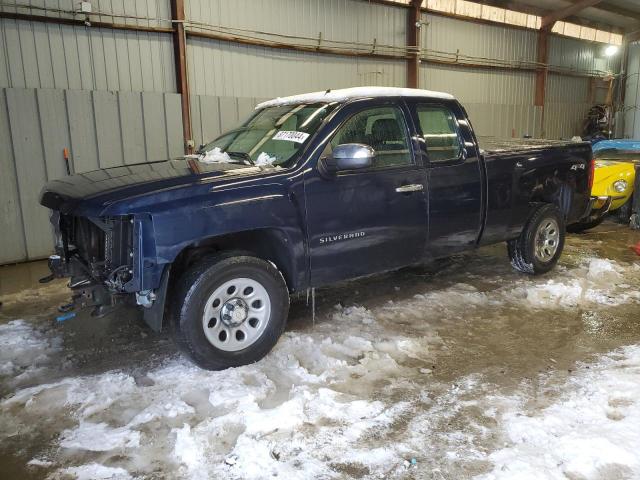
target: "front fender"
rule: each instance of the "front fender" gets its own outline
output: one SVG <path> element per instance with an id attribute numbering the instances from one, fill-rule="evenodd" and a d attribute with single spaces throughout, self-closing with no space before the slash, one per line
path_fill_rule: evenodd
<path id="1" fill-rule="evenodd" d="M 592 189 L 592 196 L 596 196 L 601 197 L 608 196 L 612 198 L 610 211 L 616 210 L 626 203 L 632 195 L 635 177 L 635 170 L 633 164 L 618 162 L 613 162 L 609 163 L 600 163 L 595 171 L 593 188 Z M 614 190 L 613 185 L 617 180 L 624 180 L 628 183 L 626 190 L 622 192 L 618 192 Z"/>
<path id="2" fill-rule="evenodd" d="M 152 218 L 158 269 L 173 262 L 184 249 L 205 242 L 210 239 L 227 235 L 267 229 L 276 231 L 287 249 L 287 256 L 291 263 L 290 267 L 295 274 L 294 284 L 302 282 L 306 269 L 306 244 L 304 230 L 303 199 L 284 186 L 271 184 L 217 191 L 209 200 L 195 204 L 186 202 L 171 209 L 153 214 Z"/>

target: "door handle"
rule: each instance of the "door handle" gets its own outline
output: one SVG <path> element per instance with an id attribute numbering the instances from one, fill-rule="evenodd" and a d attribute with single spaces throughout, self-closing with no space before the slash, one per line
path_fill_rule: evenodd
<path id="1" fill-rule="evenodd" d="M 410 184 L 408 185 L 404 185 L 396 188 L 395 191 L 399 193 L 407 193 L 417 191 L 422 191 L 424 187 L 423 186 L 422 184 Z"/>

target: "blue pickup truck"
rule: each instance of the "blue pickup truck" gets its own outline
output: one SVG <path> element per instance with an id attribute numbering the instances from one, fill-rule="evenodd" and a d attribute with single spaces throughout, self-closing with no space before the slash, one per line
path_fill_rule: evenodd
<path id="1" fill-rule="evenodd" d="M 494 243 L 506 241 L 513 268 L 532 275 L 552 270 L 562 252 L 566 226 L 589 214 L 592 159 L 590 144 L 533 141 L 505 142 L 481 148 L 463 106 L 451 95 L 423 90 L 363 87 L 278 98 L 261 104 L 241 126 L 202 146 L 197 154 L 178 159 L 104 169 L 48 182 L 41 194 L 41 203 L 52 210 L 56 254 L 49 258 L 51 277 L 69 277 L 75 307 L 92 307 L 94 315 L 103 315 L 122 305 L 138 305 L 151 329 L 171 327 L 177 343 L 195 363 L 210 370 L 256 362 L 270 351 L 285 328 L 289 307 L 289 295 L 343 280 L 394 269 Z"/>

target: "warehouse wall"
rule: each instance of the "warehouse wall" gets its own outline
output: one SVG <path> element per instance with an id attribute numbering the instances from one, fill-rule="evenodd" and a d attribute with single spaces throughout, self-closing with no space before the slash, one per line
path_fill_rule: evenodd
<path id="1" fill-rule="evenodd" d="M 640 139 L 640 42 L 635 42 L 629 46 L 629 57 L 625 93 L 624 122 L 624 136 L 627 138 Z"/>
<path id="2" fill-rule="evenodd" d="M 481 136 L 507 137 L 529 135 L 550 138 L 567 138 L 580 133 L 582 122 L 590 106 L 589 99 L 590 79 L 550 73 L 547 80 L 547 91 L 544 115 L 541 107 L 534 106 L 535 88 L 535 71 L 511 71 L 489 67 L 482 69 L 453 67 L 424 63 L 421 66 L 421 84 L 424 88 L 449 91 L 458 97 L 465 105 L 476 129 Z M 439 55 L 458 53 L 479 58 L 498 59 L 517 67 L 519 62 L 535 62 L 537 35 L 534 31 L 510 28 L 494 25 L 474 24 L 472 28 L 468 28 L 469 23 L 461 20 L 433 15 L 423 15 L 423 19 L 427 24 L 422 33 L 422 44 Z M 603 45 L 553 35 L 550 39 L 550 54 L 549 63 L 582 72 L 601 71 L 619 71 L 619 58 L 603 58 Z"/>
<path id="3" fill-rule="evenodd" d="M 406 65 L 405 61 L 361 58 L 283 50 L 264 47 L 243 45 L 206 39 L 190 38 L 188 42 L 188 63 L 191 92 L 200 95 L 212 95 L 250 98 L 255 96 L 272 98 L 286 95 L 330 88 L 365 85 L 400 86 L 406 85 Z"/>
<path id="4" fill-rule="evenodd" d="M 69 148 L 71 170 L 79 173 L 94 168 L 161 159 L 182 152 L 182 123 L 174 69 L 172 37 L 169 33 L 119 30 L 75 25 L 59 25 L 0 18 L 0 228 L 5 233 L 0 250 L 0 264 L 47 256 L 51 245 L 46 211 L 36 203 L 38 193 L 44 181 L 66 175 L 62 149 Z M 306 53 L 188 36 L 187 53 L 193 136 L 196 144 L 207 142 L 248 115 L 257 102 L 269 98 L 314 90 L 362 85 L 406 86 L 406 61 L 393 59 L 350 57 L 321 53 Z M 316 47 L 353 48 L 352 41 L 361 51 L 396 54 L 405 43 L 407 10 L 355 0 L 185 0 L 189 29 L 204 32 L 274 40 L 266 32 L 278 34 L 281 41 Z M 588 105 L 589 79 L 550 74 L 543 124 L 542 108 L 533 106 L 535 72 L 440 65 L 429 62 L 421 65 L 420 80 L 422 88 L 449 91 L 463 100 L 480 135 L 569 137 L 577 132 Z M 498 60 L 506 64 L 535 61 L 536 33 L 529 30 L 474 23 L 430 14 L 423 16 L 422 42 L 431 57 L 452 58 L 459 55 Z M 85 18 L 90 22 L 110 22 L 142 27 L 171 28 L 169 0 L 92 0 L 94 13 Z M 550 61 L 584 71 L 618 68 L 602 58 L 600 44 L 552 36 Z M 32 5 L 26 9 L 0 5 L 0 11 L 76 19 L 78 15 L 67 12 L 78 7 L 77 0 L 18 0 Z"/>
<path id="5" fill-rule="evenodd" d="M 0 230 L 2 234 L 2 247 L 0 251 L 0 264 L 42 257 L 49 254 L 52 245 L 47 210 L 38 204 L 38 194 L 43 184 L 50 179 L 62 178 L 68 173 L 63 153 L 64 147 L 70 150 L 69 167 L 72 173 L 80 173 L 96 169 L 164 159 L 182 154 L 183 145 L 179 95 L 170 93 L 85 91 L 68 90 L 3 88 L 0 92 L 0 199 Z"/>
<path id="6" fill-rule="evenodd" d="M 176 88 L 173 61 L 172 35 L 146 32 L 135 32 L 67 25 L 57 25 L 9 19 L 0 19 L 0 87 L 17 87 L 96 90 L 175 92 Z"/>

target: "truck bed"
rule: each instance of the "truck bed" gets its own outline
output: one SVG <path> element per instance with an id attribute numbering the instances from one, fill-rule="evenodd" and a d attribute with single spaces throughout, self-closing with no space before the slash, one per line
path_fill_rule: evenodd
<path id="1" fill-rule="evenodd" d="M 487 155 L 502 153 L 515 153 L 544 148 L 557 147 L 574 146 L 581 143 L 570 140 L 525 139 L 516 138 L 510 139 L 503 139 L 492 137 L 478 137 L 478 142 L 481 149 Z"/>

